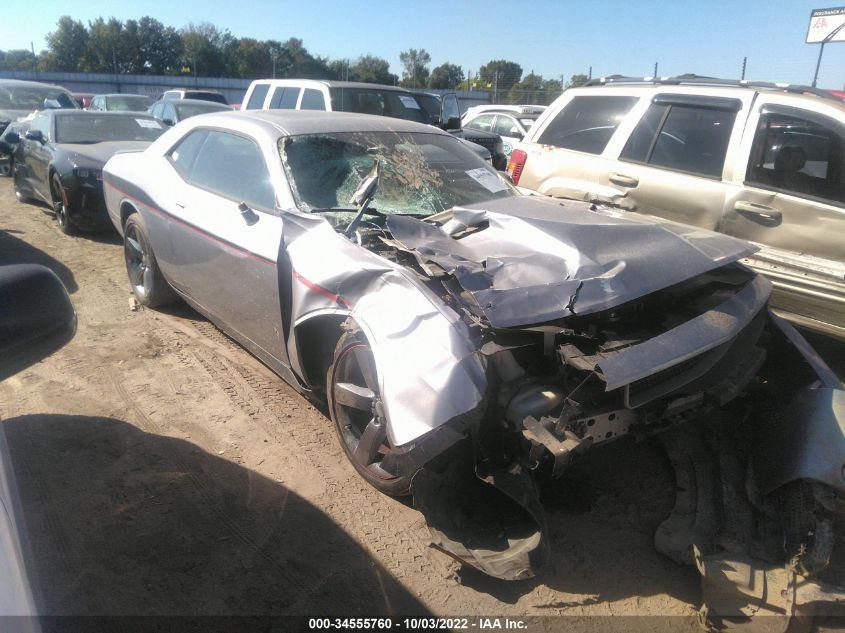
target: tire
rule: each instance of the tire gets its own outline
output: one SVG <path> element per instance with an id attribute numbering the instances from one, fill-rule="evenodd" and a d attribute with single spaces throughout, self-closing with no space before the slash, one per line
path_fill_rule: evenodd
<path id="1" fill-rule="evenodd" d="M 17 167 L 16 165 L 13 165 L 12 175 L 13 181 L 13 186 L 15 194 L 18 201 L 25 203 L 29 201 L 29 196 L 23 194 L 20 188 L 19 183 L 19 177 Z"/>
<path id="2" fill-rule="evenodd" d="M 57 224 L 60 230 L 63 234 L 71 236 L 77 234 L 78 230 L 76 226 L 70 218 L 67 207 L 64 203 L 64 197 L 62 194 L 62 188 L 61 181 L 57 173 L 52 175 L 51 182 L 51 194 L 54 212 Z"/>
<path id="3" fill-rule="evenodd" d="M 784 547 L 788 567 L 796 573 L 805 577 L 811 577 L 822 571 L 829 563 L 835 539 L 831 517 L 825 516 L 825 511 L 816 499 L 812 482 L 800 480 L 786 484 L 780 492 L 780 497 Z"/>
<path id="4" fill-rule="evenodd" d="M 388 420 L 381 404 L 375 362 L 370 346 L 360 331 L 344 332 L 336 346 L 333 361 L 327 373 L 327 395 L 330 414 L 341 445 L 348 459 L 356 470 L 368 483 L 381 492 L 391 496 L 403 496 L 409 494 L 410 483 L 413 473 L 397 477 L 380 468 L 381 459 L 393 449 L 386 436 Z"/>
<path id="5" fill-rule="evenodd" d="M 134 213 L 127 218 L 124 228 L 124 255 L 128 276 L 133 293 L 140 304 L 146 307 L 154 308 L 162 306 L 172 302 L 176 299 L 176 294 L 169 285 L 159 269 L 144 223 L 138 214 Z"/>

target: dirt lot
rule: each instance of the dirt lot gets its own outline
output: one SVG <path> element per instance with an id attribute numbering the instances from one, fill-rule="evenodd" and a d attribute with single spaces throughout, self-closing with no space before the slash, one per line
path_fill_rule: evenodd
<path id="1" fill-rule="evenodd" d="M 654 445 L 623 442 L 595 452 L 568 480 L 545 492 L 551 523 L 554 569 L 541 580 L 504 585 L 466 570 L 427 546 L 427 533 L 420 515 L 406 504 L 372 491 L 344 460 L 328 418 L 192 310 L 183 306 L 165 312 L 133 311 L 117 234 L 65 238 L 41 207 L 16 202 L 9 179 L 0 179 L 0 263 L 39 262 L 50 266 L 66 283 L 80 317 L 76 339 L 52 357 L 0 385 L 0 413 L 9 441 L 44 612 L 51 614 L 336 614 L 368 616 L 427 612 L 439 615 L 569 615 L 568 627 L 596 630 L 594 615 L 693 615 L 699 600 L 697 573 L 659 556 L 652 548 L 653 530 L 673 506 L 673 480 L 668 466 Z M 834 356 L 841 374 L 842 346 L 826 345 L 824 351 Z M 697 630 L 692 618 L 678 618 L 671 628 Z"/>

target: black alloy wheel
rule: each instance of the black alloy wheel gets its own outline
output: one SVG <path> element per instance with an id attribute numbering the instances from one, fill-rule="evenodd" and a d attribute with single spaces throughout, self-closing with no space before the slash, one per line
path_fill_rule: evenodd
<path id="1" fill-rule="evenodd" d="M 51 181 L 51 195 L 53 203 L 53 208 L 56 220 L 60 230 L 66 235 L 73 235 L 77 232 L 76 227 L 70 219 L 62 190 L 62 185 L 58 174 L 53 174 Z"/>
<path id="2" fill-rule="evenodd" d="M 127 271 L 133 293 L 140 304 L 144 306 L 154 308 L 175 300 L 175 294 L 163 276 L 159 269 L 142 220 L 136 212 L 128 217 L 124 229 L 124 254 Z"/>
<path id="3" fill-rule="evenodd" d="M 346 332 L 339 340 L 335 350 L 334 361 L 328 372 L 327 387 L 330 413 L 343 449 L 356 471 L 369 483 L 379 491 L 392 496 L 400 496 L 408 494 L 412 475 L 396 476 L 381 468 L 381 461 L 393 450 L 387 438 L 388 421 L 381 398 L 375 361 L 371 348 L 360 332 Z"/>

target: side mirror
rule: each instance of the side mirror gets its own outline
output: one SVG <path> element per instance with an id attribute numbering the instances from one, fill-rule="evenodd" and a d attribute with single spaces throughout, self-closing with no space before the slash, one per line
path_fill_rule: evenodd
<path id="1" fill-rule="evenodd" d="M 43 144 L 45 142 L 43 134 L 40 130 L 28 130 L 25 134 L 25 138 L 31 140 L 36 141 Z"/>
<path id="2" fill-rule="evenodd" d="M 77 321 L 75 311 L 65 288 L 54 272 L 44 266 L 29 264 L 0 266 L 0 382 L 5 379 L 45 358 L 66 344 L 75 334 Z"/>
<path id="3" fill-rule="evenodd" d="M 14 145 L 19 143 L 21 139 L 19 133 L 15 132 L 9 132 L 1 139 L 6 143 L 10 145 Z"/>
<path id="4" fill-rule="evenodd" d="M 169 118 L 165 118 L 161 120 L 165 125 L 170 126 L 176 125 L 174 120 Z"/>
<path id="5" fill-rule="evenodd" d="M 444 129 L 447 130 L 461 130 L 461 121 L 459 117 L 451 117 L 446 121 Z"/>

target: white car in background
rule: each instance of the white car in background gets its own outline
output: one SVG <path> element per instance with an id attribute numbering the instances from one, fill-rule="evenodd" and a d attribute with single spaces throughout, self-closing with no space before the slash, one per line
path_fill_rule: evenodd
<path id="1" fill-rule="evenodd" d="M 509 159 L 513 148 L 523 139 L 535 122 L 546 108 L 546 106 L 519 106 L 497 105 L 485 105 L 470 107 L 462 118 L 462 124 L 464 128 L 484 131 L 500 135 L 503 141 L 505 154 Z"/>

